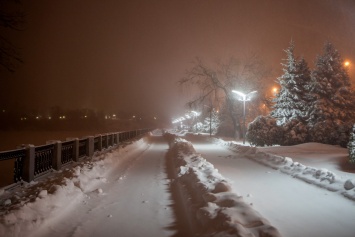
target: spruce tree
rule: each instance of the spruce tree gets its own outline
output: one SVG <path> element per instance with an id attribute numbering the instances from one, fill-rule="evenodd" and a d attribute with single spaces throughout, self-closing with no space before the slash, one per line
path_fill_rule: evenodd
<path id="1" fill-rule="evenodd" d="M 309 113 L 311 105 L 312 99 L 310 95 L 311 83 L 311 72 L 309 68 L 308 64 L 304 58 L 303 57 L 298 61 L 297 66 L 297 74 L 296 81 L 299 89 L 296 94 L 298 99 L 296 108 L 297 107 L 301 112 L 302 110 L 302 116 L 300 116 L 303 122 L 307 121 L 309 117 Z"/>
<path id="2" fill-rule="evenodd" d="M 280 85 L 280 91 L 274 100 L 275 104 L 274 109 L 271 113 L 271 116 L 277 119 L 277 125 L 284 125 L 292 120 L 305 121 L 306 119 L 308 109 L 307 90 L 309 90 L 310 76 L 310 71 L 306 62 L 303 57 L 301 60 L 297 61 L 294 54 L 294 43 L 295 42 L 291 41 L 290 45 L 285 51 L 287 55 L 286 62 L 282 63 L 283 69 L 284 74 L 280 77 L 277 80 Z"/>
<path id="3" fill-rule="evenodd" d="M 351 163 L 355 164 L 355 125 L 354 125 L 350 134 L 349 143 L 348 143 L 349 159 L 350 163 Z"/>
<path id="4" fill-rule="evenodd" d="M 354 121 L 355 115 L 354 94 L 351 88 L 350 80 L 347 72 L 343 64 L 343 60 L 339 53 L 331 43 L 328 42 L 324 45 L 323 54 L 317 58 L 314 69 L 311 75 L 311 92 L 312 102 L 310 111 L 308 124 L 310 131 L 311 140 L 317 142 L 332 144 L 346 145 L 349 132 Z"/>
<path id="5" fill-rule="evenodd" d="M 218 131 L 218 129 L 220 125 L 220 121 L 219 114 L 214 108 L 207 117 L 206 115 L 205 121 L 204 119 L 203 127 L 204 131 L 209 133 L 211 128 L 211 132 L 214 136 Z"/>

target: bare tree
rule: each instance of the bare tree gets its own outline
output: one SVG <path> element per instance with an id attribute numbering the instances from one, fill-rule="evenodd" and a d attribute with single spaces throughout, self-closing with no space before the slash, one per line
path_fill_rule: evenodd
<path id="1" fill-rule="evenodd" d="M 260 114 L 259 104 L 265 100 L 264 93 L 265 81 L 271 72 L 255 53 L 250 55 L 241 60 L 230 58 L 227 63 L 217 63 L 211 66 L 207 65 L 201 59 L 196 58 L 191 69 L 187 70 L 184 77 L 179 82 L 180 87 L 192 90 L 194 95 L 187 105 L 191 108 L 196 108 L 201 107 L 205 104 L 211 107 L 217 108 L 231 123 L 233 131 L 233 135 L 240 138 L 242 129 L 242 118 L 243 112 L 242 103 L 236 100 L 235 94 L 231 90 L 237 90 L 247 92 L 257 90 L 260 94 L 248 106 L 249 115 L 256 111 Z"/>
<path id="2" fill-rule="evenodd" d="M 1 30 L 0 37 L 0 65 L 4 68 L 13 73 L 18 63 L 22 63 L 22 60 L 18 51 L 14 45 L 4 35 L 10 31 L 8 30 L 13 30 L 20 31 L 24 21 L 24 13 L 18 10 L 18 6 L 21 2 L 17 0 L 0 0 L 0 26 Z"/>

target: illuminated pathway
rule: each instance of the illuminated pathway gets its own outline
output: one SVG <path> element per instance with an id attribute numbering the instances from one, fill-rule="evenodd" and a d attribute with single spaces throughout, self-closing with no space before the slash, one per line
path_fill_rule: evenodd
<path id="1" fill-rule="evenodd" d="M 193 141 L 194 149 L 215 166 L 224 177 L 233 181 L 233 190 L 238 194 L 243 196 L 245 201 L 249 203 L 278 229 L 283 236 L 294 237 L 304 236 L 313 237 L 319 236 L 326 237 L 343 236 L 354 237 L 355 229 L 355 202 L 348 200 L 339 194 L 328 191 L 281 173 L 278 171 L 267 167 L 246 158 L 237 158 L 235 153 L 219 145 L 198 141 Z"/>
<path id="2" fill-rule="evenodd" d="M 130 151 L 131 153 L 125 156 L 125 159 L 120 161 L 110 173 L 107 178 L 107 182 L 99 185 L 101 192 L 90 192 L 84 203 L 77 205 L 73 211 L 61 221 L 57 221 L 43 229 L 33 235 L 37 237 L 43 236 L 60 237 L 99 237 L 97 236 L 110 237 L 162 236 L 171 236 L 174 234 L 171 227 L 174 220 L 169 191 L 167 190 L 165 168 L 165 156 L 168 146 L 165 140 L 160 136 L 151 136 L 149 144 Z"/>

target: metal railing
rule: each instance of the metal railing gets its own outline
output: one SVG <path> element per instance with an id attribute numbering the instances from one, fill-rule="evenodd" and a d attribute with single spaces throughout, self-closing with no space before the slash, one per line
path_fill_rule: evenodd
<path id="1" fill-rule="evenodd" d="M 13 161 L 13 183 L 17 183 L 23 181 L 29 182 L 40 176 L 46 174 L 52 170 L 60 170 L 62 166 L 73 162 L 77 162 L 86 157 L 92 158 L 96 152 L 100 152 L 110 148 L 112 148 L 126 141 L 151 131 L 153 129 L 141 129 L 139 130 L 127 131 L 90 136 L 80 139 L 76 138 L 61 142 L 62 141 L 51 141 L 50 144 L 38 146 L 28 145 L 16 150 L 6 151 L 0 152 L 0 162 L 5 161 Z M 0 187 L 5 185 L 0 183 Z"/>
<path id="2" fill-rule="evenodd" d="M 14 171 L 13 169 L 14 177 L 14 181 L 15 183 L 21 181 L 23 172 L 24 161 L 26 157 L 26 149 L 22 148 L 24 149 L 19 149 L 15 150 L 0 152 L 0 163 L 1 161 L 10 160 L 14 160 Z"/>

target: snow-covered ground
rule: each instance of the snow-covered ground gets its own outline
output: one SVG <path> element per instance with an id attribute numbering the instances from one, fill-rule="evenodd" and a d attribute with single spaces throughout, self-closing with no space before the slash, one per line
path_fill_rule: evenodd
<path id="1" fill-rule="evenodd" d="M 155 130 L 153 134 L 132 142 L 120 148 L 97 156 L 91 160 L 76 164 L 60 172 L 55 172 L 36 181 L 8 191 L 0 190 L 0 236 L 51 236 L 56 237 L 109 236 L 190 236 L 197 232 L 209 236 L 237 236 L 237 233 L 252 233 L 255 237 L 267 232 L 271 236 L 305 236 L 309 237 L 328 236 L 355 236 L 355 199 L 350 199 L 354 196 L 355 188 L 351 187 L 355 178 L 352 167 L 346 165 L 347 150 L 339 147 L 319 144 L 306 144 L 289 147 L 250 148 L 234 142 L 226 142 L 220 139 L 210 139 L 206 136 L 189 136 L 183 137 L 193 143 L 181 140 L 181 144 L 174 149 L 170 142 L 170 148 L 159 132 Z"/>
<path id="2" fill-rule="evenodd" d="M 270 221 L 280 232 L 284 236 L 327 236 L 354 236 L 355 230 L 355 202 L 343 196 L 344 191 L 353 197 L 355 188 L 345 191 L 342 187 L 348 179 L 355 180 L 355 174 L 345 172 L 338 176 L 336 166 L 332 166 L 333 175 L 339 183 L 337 183 L 338 191 L 330 191 L 326 188 L 334 186 L 326 179 L 319 181 L 322 174 L 325 178 L 328 172 L 321 167 L 332 168 L 329 164 L 329 158 L 334 157 L 332 163 L 340 162 L 346 155 L 347 150 L 336 146 L 317 144 L 306 144 L 288 148 L 280 147 L 261 148 L 253 149 L 249 147 L 243 147 L 241 143 L 231 142 L 225 142 L 219 139 L 214 139 L 213 145 L 205 136 L 187 136 L 193 144 L 197 152 L 208 161 L 212 163 L 226 178 L 233 181 L 232 190 L 240 195 L 264 217 Z M 292 159 L 296 162 L 308 160 L 307 164 L 317 163 L 315 170 L 308 166 L 302 167 L 314 171 L 303 174 L 298 171 L 294 173 L 299 175 L 300 179 L 294 178 L 293 173 L 287 168 L 293 165 Z M 318 183 L 323 183 L 323 187 L 319 187 Z M 318 169 L 325 173 L 317 173 Z M 339 168 L 338 172 L 344 170 Z"/>
<path id="3" fill-rule="evenodd" d="M 0 198 L 1 207 L 0 212 L 0 236 L 31 236 L 35 237 L 46 236 L 57 237 L 73 236 L 77 237 L 116 236 L 130 237 L 135 236 L 171 236 L 174 232 L 173 223 L 175 219 L 172 212 L 170 195 L 167 189 L 167 181 L 164 167 L 165 163 L 164 159 L 168 146 L 165 140 L 160 136 L 149 136 L 117 150 L 95 157 L 92 161 L 88 161 L 58 173 L 54 174 L 50 177 L 28 184 L 22 188 L 18 188 L 10 192 L 4 190 Z"/>

